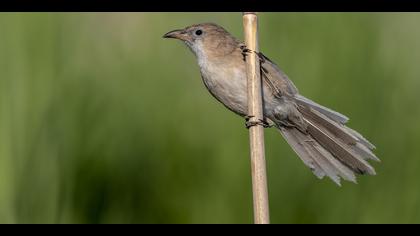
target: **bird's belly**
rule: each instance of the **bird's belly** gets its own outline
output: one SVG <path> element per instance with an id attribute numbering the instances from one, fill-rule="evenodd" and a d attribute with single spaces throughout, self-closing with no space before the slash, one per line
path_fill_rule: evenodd
<path id="1" fill-rule="evenodd" d="M 245 71 L 242 72 L 241 70 L 231 69 L 220 70 L 220 66 L 218 71 L 214 73 L 204 70 L 201 71 L 204 84 L 212 95 L 220 102 L 226 106 L 230 110 L 244 117 L 247 113 L 247 83 L 246 78 Z"/>
<path id="2" fill-rule="evenodd" d="M 247 81 L 245 63 L 241 66 L 236 67 L 227 65 L 223 66 L 219 65 L 216 67 L 212 67 L 208 65 L 204 66 L 201 66 L 201 73 L 204 84 L 212 95 L 229 109 L 237 114 L 244 116 L 248 115 L 248 110 L 247 97 L 248 93 L 247 88 Z M 273 116 L 275 107 L 284 105 L 282 99 L 278 99 L 274 97 L 270 89 L 263 82 L 263 104 L 264 116 L 269 118 Z"/>

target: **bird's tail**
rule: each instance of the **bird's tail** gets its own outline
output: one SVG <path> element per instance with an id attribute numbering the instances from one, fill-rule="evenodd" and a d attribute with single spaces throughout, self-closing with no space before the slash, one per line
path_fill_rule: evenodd
<path id="1" fill-rule="evenodd" d="M 327 175 L 329 177 L 340 186 L 340 177 L 349 181 L 356 182 L 355 174 L 363 174 L 376 175 L 375 170 L 367 161 L 368 159 L 379 161 L 372 151 L 375 147 L 361 135 L 343 124 L 349 119 L 341 114 L 320 105 L 300 95 L 295 98 L 298 105 L 298 110 L 302 113 L 304 121 L 308 127 L 306 133 L 292 127 L 279 126 L 280 132 L 300 158 L 313 172 L 317 177 L 322 178 Z"/>

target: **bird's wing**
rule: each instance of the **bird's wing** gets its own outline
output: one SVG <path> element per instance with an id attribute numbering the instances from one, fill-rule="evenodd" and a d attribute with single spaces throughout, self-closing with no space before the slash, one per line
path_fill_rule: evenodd
<path id="1" fill-rule="evenodd" d="M 325 115 L 330 118 L 342 124 L 346 123 L 350 119 L 342 114 L 338 112 L 334 111 L 311 100 L 299 94 L 298 90 L 291 80 L 281 70 L 277 65 L 268 58 L 261 53 L 258 53 L 260 60 L 261 64 L 261 74 L 265 84 L 269 87 L 273 94 L 277 97 L 286 96 L 291 97 L 299 104 L 303 106 L 309 106 Z"/>
<path id="2" fill-rule="evenodd" d="M 292 96 L 298 94 L 298 90 L 291 80 L 288 78 L 286 74 L 282 72 L 280 68 L 273 62 L 271 60 L 261 53 L 258 53 L 260 60 L 261 72 L 262 78 L 265 84 L 270 88 L 272 92 L 276 97 L 280 97 L 285 95 L 288 96 Z"/>

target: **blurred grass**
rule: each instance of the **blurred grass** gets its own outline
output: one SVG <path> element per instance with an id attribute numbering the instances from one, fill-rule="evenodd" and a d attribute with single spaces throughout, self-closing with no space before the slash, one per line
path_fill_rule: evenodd
<path id="1" fill-rule="evenodd" d="M 242 119 L 229 112 L 209 95 L 202 84 L 194 57 L 181 43 L 160 38 L 167 31 L 195 23 L 212 21 L 222 25 L 238 37 L 242 39 L 242 22 L 240 13 L 1 13 L 0 21 L 0 223 L 252 223 L 251 183 L 248 150 L 248 134 Z M 306 96 L 348 115 L 351 119 L 349 125 L 362 133 L 374 143 L 382 163 L 375 165 L 378 175 L 374 177 L 359 177 L 357 185 L 346 183 L 340 189 L 328 180 L 319 181 L 301 162 L 275 130 L 266 130 L 266 142 L 272 223 L 420 223 L 419 153 L 420 129 L 419 119 L 420 62 L 420 13 L 260 13 L 260 47 L 268 57 L 277 62 Z"/>

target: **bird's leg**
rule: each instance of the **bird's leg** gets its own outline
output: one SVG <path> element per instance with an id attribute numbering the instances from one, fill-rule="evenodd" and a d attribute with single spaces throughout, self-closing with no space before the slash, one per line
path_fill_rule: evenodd
<path id="1" fill-rule="evenodd" d="M 253 126 L 260 125 L 264 127 L 265 128 L 269 128 L 273 126 L 274 125 L 270 125 L 265 119 L 260 119 L 256 121 L 251 121 L 249 120 L 255 116 L 250 115 L 246 115 L 245 118 L 245 125 L 247 129 L 248 129 Z"/>
<path id="2" fill-rule="evenodd" d="M 265 128 L 269 128 L 273 126 L 274 125 L 270 125 L 265 119 L 259 119 L 256 121 L 251 121 L 249 120 L 255 116 L 251 115 L 246 115 L 245 118 L 245 125 L 247 129 L 248 129 L 253 126 L 260 125 L 264 127 Z M 252 52 L 257 54 L 259 57 L 261 62 L 263 62 L 263 55 L 255 51 L 251 50 L 246 47 L 247 46 L 243 44 L 239 47 L 242 51 L 243 60 L 246 61 L 246 56 L 250 53 Z"/>
<path id="3" fill-rule="evenodd" d="M 246 56 L 249 54 L 246 54 L 252 52 L 251 50 L 246 47 L 246 45 L 241 45 L 240 48 L 242 51 L 243 60 L 246 61 Z"/>
<path id="4" fill-rule="evenodd" d="M 246 56 L 251 52 L 257 54 L 258 57 L 260 61 L 260 63 L 264 63 L 265 61 L 265 57 L 261 52 L 257 52 L 249 49 L 245 46 L 247 45 L 241 44 L 240 48 L 242 51 L 243 60 L 246 61 Z"/>

